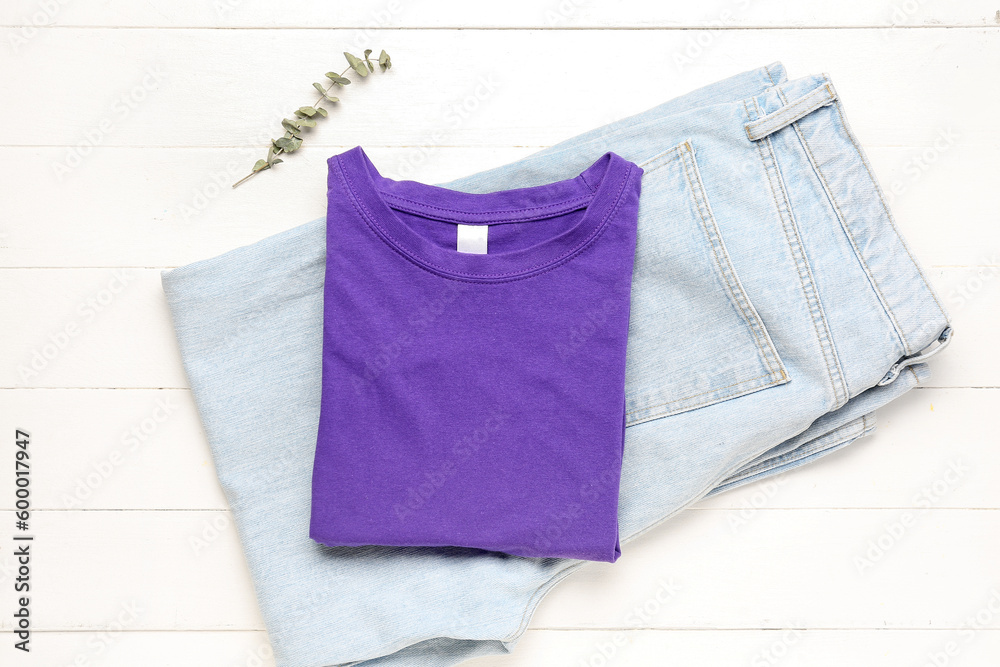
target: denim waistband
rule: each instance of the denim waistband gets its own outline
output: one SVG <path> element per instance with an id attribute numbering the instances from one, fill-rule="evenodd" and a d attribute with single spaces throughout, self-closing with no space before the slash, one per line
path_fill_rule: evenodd
<path id="1" fill-rule="evenodd" d="M 942 335 L 942 325 L 947 329 L 948 316 L 906 243 L 899 234 L 881 188 L 866 157 L 848 123 L 829 75 L 819 74 L 780 83 L 742 101 L 748 118 L 744 126 L 749 141 L 764 141 L 773 133 L 789 128 L 796 134 L 868 278 L 900 340 L 905 356 L 914 356 L 937 340 L 948 341 L 949 335 Z M 928 317 L 927 304 L 933 304 L 938 316 Z M 828 106 L 826 113 L 813 113 Z"/>

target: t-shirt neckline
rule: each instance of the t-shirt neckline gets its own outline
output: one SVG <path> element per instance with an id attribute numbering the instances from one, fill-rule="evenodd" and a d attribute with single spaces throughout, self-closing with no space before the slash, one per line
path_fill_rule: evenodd
<path id="1" fill-rule="evenodd" d="M 628 184 L 634 164 L 612 152 L 605 153 L 576 177 L 536 186 L 485 193 L 469 193 L 412 181 L 399 181 L 382 176 L 361 147 L 358 146 L 330 159 L 330 168 L 338 167 L 357 213 L 381 239 L 406 258 L 429 271 L 445 277 L 482 282 L 511 280 L 531 276 L 566 262 L 594 241 L 613 218 Z M 438 220 L 471 225 L 546 219 L 572 210 L 585 209 L 583 216 L 575 224 L 530 247 L 492 254 L 468 254 L 442 247 L 415 231 L 394 212 L 393 208 Z"/>

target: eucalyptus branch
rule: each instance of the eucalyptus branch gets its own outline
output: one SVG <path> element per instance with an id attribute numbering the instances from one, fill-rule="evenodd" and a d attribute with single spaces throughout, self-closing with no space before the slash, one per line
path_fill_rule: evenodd
<path id="1" fill-rule="evenodd" d="M 285 131 L 283 136 L 277 139 L 272 139 L 266 158 L 257 161 L 249 174 L 232 185 L 234 188 L 261 172 L 272 168 L 283 161 L 278 155 L 289 154 L 299 149 L 303 142 L 302 133 L 304 129 L 315 127 L 317 118 L 327 118 L 328 110 L 322 106 L 324 102 L 336 103 L 340 100 L 329 92 L 336 86 L 343 87 L 350 84 L 351 80 L 343 75 L 352 70 L 363 79 L 375 71 L 375 65 L 370 58 L 372 49 L 365 49 L 363 58 L 359 58 L 348 52 L 343 53 L 349 65 L 341 73 L 328 72 L 324 75 L 332 82 L 327 86 L 321 83 L 312 83 L 313 87 L 319 92 L 320 96 L 313 105 L 300 107 L 294 113 L 294 118 L 282 119 L 281 124 Z M 379 68 L 383 72 L 391 68 L 392 63 L 386 51 L 382 50 L 377 60 Z"/>

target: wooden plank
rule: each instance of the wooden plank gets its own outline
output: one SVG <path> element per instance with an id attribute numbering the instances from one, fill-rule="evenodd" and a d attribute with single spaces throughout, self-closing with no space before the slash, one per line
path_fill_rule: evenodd
<path id="1" fill-rule="evenodd" d="M 905 510 L 764 510 L 733 534 L 734 512 L 708 510 L 684 513 L 630 544 L 623 545 L 623 556 L 615 565 L 590 564 L 564 582 L 543 601 L 533 620 L 534 627 L 620 627 L 631 619 L 635 609 L 651 605 L 643 626 L 667 628 L 858 628 L 931 628 L 957 625 L 988 603 L 997 590 L 995 557 L 1000 526 L 1000 513 L 992 510 L 933 510 L 909 522 Z M 1000 614 L 992 614 L 983 625 L 1000 628 Z"/>
<path id="2" fill-rule="evenodd" d="M 6 362 L 0 369 L 0 386 L 74 387 L 83 385 L 110 387 L 186 387 L 186 382 L 158 271 L 150 269 L 84 269 L 70 270 L 15 269 L 0 271 L 0 292 L 4 297 L 7 313 L 14 313 L 16 325 L 0 329 L 0 348 L 6 351 Z"/>
<path id="3" fill-rule="evenodd" d="M 153 510 L 184 509 L 227 510 L 227 505 L 216 476 L 211 453 L 189 390 L 0 390 L 0 433 L 7 434 L 21 428 L 31 434 L 30 461 L 33 467 L 32 506 L 39 510 L 148 509 Z M 0 476 L 0 509 L 14 510 L 14 480 L 10 475 Z M 14 440 L 5 436 L 0 443 L 0 453 L 7 461 L 14 458 Z"/>
<path id="4" fill-rule="evenodd" d="M 880 509 L 762 510 L 738 533 L 731 529 L 732 510 L 686 512 L 624 547 L 624 556 L 614 565 L 590 564 L 558 586 L 541 604 L 532 626 L 539 628 L 627 628 L 636 607 L 654 606 L 639 627 L 693 629 L 734 628 L 893 628 L 958 629 L 997 593 L 995 556 L 1000 534 L 1000 511 L 934 509 L 906 525 L 905 511 Z M 108 628 L 124 605 L 139 605 L 132 630 L 262 630 L 251 586 L 231 521 L 223 513 L 179 511 L 104 511 L 36 512 L 30 523 L 36 538 L 32 573 L 34 626 L 37 630 L 84 631 Z M 0 598 L 0 630 L 12 629 L 12 599 Z M 1 512 L 0 539 L 8 545 L 12 513 Z M 1000 628 L 1000 613 L 983 620 L 984 627 Z M 11 563 L 0 558 L 9 579 Z"/>
<path id="5" fill-rule="evenodd" d="M 735 532 L 742 530 L 762 508 L 906 508 L 923 510 L 936 507 L 963 508 L 1000 508 L 1000 490 L 994 482 L 1000 474 L 1000 460 L 994 429 L 982 416 L 1000 408 L 1000 393 L 995 389 L 917 389 L 877 411 L 877 427 L 875 433 L 820 461 L 772 479 L 738 488 L 698 503 L 697 508 L 730 508 L 738 511 L 732 527 Z"/>
<path id="6" fill-rule="evenodd" d="M 574 28 L 661 27 L 888 26 L 988 26 L 997 24 L 995 5 L 979 0 L 950 3 L 938 0 L 905 2 L 898 0 L 846 0 L 836 3 L 753 2 L 749 0 L 730 0 L 706 5 L 697 3 L 655 3 L 638 0 L 604 3 L 587 0 L 551 0 L 540 3 L 529 0 L 513 0 L 500 4 L 482 4 L 448 0 L 437 0 L 432 9 L 423 4 L 404 0 L 385 0 L 369 5 L 342 3 L 333 4 L 297 2 L 279 8 L 265 3 L 242 0 L 225 0 L 215 3 L 156 0 L 139 5 L 118 3 L 108 0 L 78 5 L 62 1 L 17 0 L 4 4 L 0 24 L 15 26 L 54 26 L 249 27 L 285 28 L 356 27 L 360 33 L 354 42 L 364 49 L 366 31 L 379 27 L 435 27 Z"/>
<path id="7" fill-rule="evenodd" d="M 35 509 L 53 510 L 146 509 L 150 510 L 189 509 L 225 510 L 227 506 L 216 479 L 209 449 L 188 390 L 83 390 L 37 389 L 0 391 L 0 434 L 23 428 L 32 434 L 31 460 L 35 470 L 32 499 Z M 738 533 L 760 510 L 799 508 L 1000 508 L 1000 457 L 991 424 L 981 416 L 995 411 L 1000 401 L 1000 390 L 958 389 L 930 389 L 914 391 L 879 411 L 877 433 L 821 461 L 772 480 L 742 487 L 699 503 L 696 508 L 736 509 L 733 531 Z M 0 475 L 0 509 L 14 510 L 13 477 Z M 13 439 L 0 439 L 0 460 L 13 459 Z"/>
<path id="8" fill-rule="evenodd" d="M 343 105 L 307 139 L 311 145 L 352 145 L 376 141 L 383 145 L 547 145 L 735 73 L 783 58 L 792 76 L 830 71 L 864 145 L 931 146 L 941 130 L 950 127 L 972 143 L 1000 144 L 1000 127 L 993 121 L 998 91 L 984 83 L 981 73 L 1000 69 L 1000 33 L 993 28 L 915 30 L 773 30 L 764 38 L 756 31 L 732 30 L 707 33 L 712 39 L 687 56 L 698 31 L 624 30 L 620 31 L 390 30 L 373 35 L 377 44 L 394 54 L 394 68 L 343 90 Z M 49 183 L 59 183 L 91 165 L 108 146 L 261 146 L 274 134 L 280 116 L 316 99 L 309 84 L 340 63 L 340 46 L 351 39 L 350 30 L 198 30 L 62 29 L 49 31 L 9 66 L 4 82 L 14 95 L 0 110 L 0 145 L 37 146 L 64 168 L 52 173 Z M 59 97 L 74 100 L 71 113 L 48 113 L 44 132 L 25 131 L 24 109 L 49 109 L 57 81 Z M 65 62 L 74 62 L 74 76 L 65 77 Z"/>
<path id="9" fill-rule="evenodd" d="M 927 664 L 934 657 L 967 667 L 992 667 L 994 656 L 1000 653 L 1000 632 L 990 628 L 962 633 L 951 630 L 817 630 L 790 628 L 778 630 L 720 630 L 706 631 L 617 629 L 611 630 L 528 630 L 510 655 L 479 658 L 463 663 L 463 667 L 608 667 L 645 667 L 662 664 L 746 664 L 752 667 L 841 667 L 846 664 L 885 667 Z M 274 667 L 274 662 L 264 632 L 135 632 L 127 630 L 116 634 L 48 632 L 36 634 L 32 641 L 32 659 L 39 664 L 69 666 L 78 658 L 100 660 L 101 667 L 173 667 Z M 14 660 L 25 657 L 14 652 L 8 633 L 0 634 L 0 656 Z"/>
<path id="10" fill-rule="evenodd" d="M 48 186 L 59 196 L 11 197 L 0 202 L 0 267 L 174 266 L 209 257 L 325 215 L 326 158 L 351 147 L 306 147 L 273 172 L 266 173 L 237 190 L 228 188 L 264 150 L 232 148 L 113 148 L 94 154 L 92 162 L 61 184 Z M 1000 265 L 1000 231 L 993 204 L 984 194 L 992 188 L 993 171 L 984 167 L 1000 156 L 1000 147 L 961 141 L 942 153 L 924 146 L 874 147 L 867 150 L 878 178 L 891 198 L 898 224 L 917 255 L 927 266 Z M 535 151 L 538 147 L 373 147 L 366 144 L 366 149 L 385 174 L 434 184 L 508 163 Z M 45 148 L 0 147 L 0 179 L 15 191 L 30 191 L 51 178 L 51 156 Z M 934 160 L 926 164 L 924 152 Z M 946 220 L 948 233 L 941 233 Z"/>
<path id="11" fill-rule="evenodd" d="M 0 633 L 0 659 L 7 665 L 27 664 L 54 667 L 100 666 L 105 667 L 170 667 L 181 665 L 188 667 L 274 667 L 273 654 L 264 631 L 224 631 L 152 632 L 133 631 L 128 624 L 129 612 L 123 609 L 117 613 L 127 622 L 110 630 L 71 632 L 37 632 L 32 635 L 30 645 L 31 651 L 29 657 L 12 647 L 16 641 L 9 632 Z"/>
<path id="12" fill-rule="evenodd" d="M 9 362 L 0 366 L 0 387 L 91 388 L 95 387 L 184 388 L 186 384 L 157 269 L 0 269 L 0 294 L 4 295 L 7 312 L 14 314 L 16 326 L 0 328 L 0 349 L 7 351 Z M 932 361 L 935 374 L 929 386 L 966 387 L 1000 387 L 1000 358 L 982 352 L 992 348 L 1000 314 L 1000 273 L 991 267 L 965 268 L 936 268 L 929 277 L 953 312 L 957 334 L 948 351 Z"/>

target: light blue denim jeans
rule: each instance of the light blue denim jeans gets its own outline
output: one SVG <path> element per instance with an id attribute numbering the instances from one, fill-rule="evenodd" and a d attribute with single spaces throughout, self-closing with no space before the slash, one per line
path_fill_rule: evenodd
<path id="1" fill-rule="evenodd" d="M 950 332 L 946 315 L 900 236 L 827 76 L 788 80 L 777 63 L 720 82 L 575 138 L 509 165 L 446 184 L 455 189 L 478 193 L 541 184 L 574 176 L 609 149 L 644 167 L 627 361 L 627 426 L 620 496 L 620 530 L 626 559 L 629 541 L 706 495 L 802 465 L 866 435 L 874 428 L 874 410 L 928 378 L 921 354 Z M 583 562 L 524 558 L 467 549 L 320 546 L 308 538 L 311 467 L 319 413 L 325 218 L 243 248 L 169 272 L 162 277 L 187 373 L 212 449 L 216 468 L 235 518 L 278 666 L 447 666 L 475 656 L 511 651 L 544 593 Z"/>

